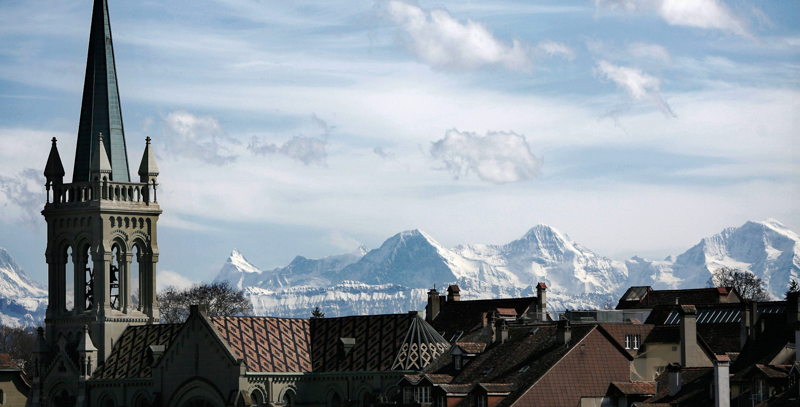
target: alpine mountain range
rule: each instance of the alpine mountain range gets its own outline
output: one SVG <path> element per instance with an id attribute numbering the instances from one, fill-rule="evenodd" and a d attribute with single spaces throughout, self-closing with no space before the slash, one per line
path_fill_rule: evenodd
<path id="1" fill-rule="evenodd" d="M 352 252 L 314 259 L 297 256 L 289 265 L 271 270 L 261 270 L 247 261 L 242 253 L 234 249 L 214 281 L 227 281 L 236 288 L 243 290 L 253 303 L 255 315 L 307 318 L 316 306 L 328 316 L 395 313 L 424 309 L 428 291 L 436 285 L 442 293 L 448 284 L 459 284 L 463 299 L 493 298 L 535 295 L 535 284 L 544 281 L 549 286 L 548 307 L 553 310 L 574 309 L 596 309 L 615 304 L 627 287 L 648 285 L 658 289 L 706 287 L 713 270 L 724 266 L 751 271 L 764 281 L 771 297 L 782 298 L 791 280 L 797 280 L 800 273 L 800 237 L 777 221 L 770 219 L 761 222 L 750 221 L 739 227 L 728 228 L 713 236 L 705 238 L 682 254 L 657 261 L 650 261 L 637 256 L 625 261 L 614 260 L 597 254 L 571 239 L 559 230 L 546 225 L 536 225 L 520 238 L 504 245 L 469 244 L 447 249 L 425 232 L 418 230 L 404 231 L 389 238 L 377 249 L 369 250 L 362 245 Z M 30 279 L 5 250 L 0 247 L 0 321 L 3 325 L 30 326 L 41 324 L 46 309 L 47 297 L 45 285 Z"/>

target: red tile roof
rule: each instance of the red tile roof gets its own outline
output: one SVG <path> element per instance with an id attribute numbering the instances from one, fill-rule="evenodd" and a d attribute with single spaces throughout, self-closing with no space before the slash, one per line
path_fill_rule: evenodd
<path id="1" fill-rule="evenodd" d="M 312 368 L 309 343 L 310 333 L 310 325 L 308 319 L 297 319 L 266 317 L 211 317 L 210 321 L 223 339 L 227 342 L 238 358 L 244 359 L 248 372 L 309 372 Z"/>
<path id="2" fill-rule="evenodd" d="M 656 382 L 611 382 L 612 386 L 619 390 L 622 394 L 627 395 L 655 395 L 656 391 Z"/>
<path id="3" fill-rule="evenodd" d="M 12 360 L 10 355 L 6 353 L 2 353 L 0 356 L 0 370 L 23 370 Z"/>
<path id="4" fill-rule="evenodd" d="M 478 354 L 483 352 L 486 347 L 486 343 L 474 342 L 456 342 L 456 345 L 463 350 L 466 354 Z"/>
<path id="5" fill-rule="evenodd" d="M 157 325 L 129 326 L 115 343 L 111 353 L 106 361 L 96 369 L 92 377 L 98 379 L 123 378 L 143 378 L 151 376 L 151 364 L 150 345 L 161 345 L 168 347 L 172 342 L 183 325 L 179 324 L 155 324 Z"/>

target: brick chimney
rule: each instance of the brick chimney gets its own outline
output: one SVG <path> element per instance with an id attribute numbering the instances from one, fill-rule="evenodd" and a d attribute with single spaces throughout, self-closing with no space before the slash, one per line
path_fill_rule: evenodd
<path id="1" fill-rule="evenodd" d="M 571 326 L 569 320 L 561 320 L 557 322 L 556 339 L 557 344 L 561 344 L 561 345 L 570 343 L 571 337 Z"/>
<path id="2" fill-rule="evenodd" d="M 700 362 L 704 355 L 697 342 L 697 332 L 696 325 L 697 311 L 695 305 L 682 305 L 679 312 L 681 316 L 680 325 L 680 329 L 681 367 L 701 367 Z"/>
<path id="3" fill-rule="evenodd" d="M 715 407 L 730 407 L 731 396 L 730 387 L 730 358 L 726 355 L 715 355 L 714 366 L 714 391 Z"/>
<path id="4" fill-rule="evenodd" d="M 447 293 L 447 300 L 448 302 L 455 301 L 460 301 L 460 289 L 458 285 L 453 284 L 448 286 Z"/>
<path id="5" fill-rule="evenodd" d="M 667 366 L 668 382 L 668 395 L 673 396 L 679 392 L 681 388 L 681 366 L 677 364 L 670 364 Z"/>
<path id="6" fill-rule="evenodd" d="M 426 307 L 426 318 L 425 318 L 427 322 L 432 322 L 438 315 L 440 311 L 440 303 L 439 294 L 435 287 L 428 292 L 428 303 Z"/>

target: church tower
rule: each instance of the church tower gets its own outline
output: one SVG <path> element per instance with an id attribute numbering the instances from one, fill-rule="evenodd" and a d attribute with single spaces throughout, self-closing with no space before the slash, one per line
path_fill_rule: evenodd
<path id="1" fill-rule="evenodd" d="M 72 183 L 64 183 L 65 173 L 54 137 L 45 170 L 47 201 L 42 212 L 47 224 L 48 304 L 45 321 L 47 334 L 40 331 L 35 350 L 34 405 L 47 400 L 74 400 L 82 406 L 80 384 L 108 357 L 116 340 L 128 325 L 159 323 L 159 312 L 156 301 L 156 265 L 158 260 L 157 221 L 161 213 L 156 194 L 158 171 L 149 136 L 138 172 L 139 182 L 131 182 L 129 171 L 117 82 L 107 0 L 95 0 L 92 19 L 85 80 Z M 138 270 L 138 279 L 131 279 L 134 270 Z"/>

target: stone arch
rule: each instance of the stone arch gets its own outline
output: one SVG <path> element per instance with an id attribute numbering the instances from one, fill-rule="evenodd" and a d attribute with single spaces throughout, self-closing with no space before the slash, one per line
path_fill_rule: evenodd
<path id="1" fill-rule="evenodd" d="M 113 392 L 107 391 L 100 395 L 99 402 L 99 407 L 118 407 L 119 404 Z"/>
<path id="2" fill-rule="evenodd" d="M 384 396 L 387 402 L 398 402 L 398 403 L 402 402 L 402 396 L 400 387 L 396 385 L 393 385 L 385 390 Z"/>
<path id="3" fill-rule="evenodd" d="M 72 388 L 62 381 L 54 385 L 48 396 L 50 407 L 75 407 L 77 400 L 77 392 Z"/>
<path id="4" fill-rule="evenodd" d="M 328 407 L 342 407 L 345 401 L 344 397 L 343 399 L 344 392 L 340 385 L 332 384 L 328 386 L 326 394 L 325 405 Z"/>
<path id="5" fill-rule="evenodd" d="M 369 385 L 363 382 L 356 393 L 357 395 L 357 400 L 358 406 L 363 407 L 367 407 L 374 402 L 374 389 Z"/>
<path id="6" fill-rule="evenodd" d="M 260 386 L 253 386 L 249 391 L 250 396 L 252 400 L 253 405 L 257 407 L 262 407 L 268 404 L 270 400 L 268 394 L 266 390 Z"/>
<path id="7" fill-rule="evenodd" d="M 216 386 L 208 380 L 198 377 L 187 380 L 172 395 L 167 405 L 169 407 L 223 407 L 226 405 L 224 397 Z"/>
<path id="8" fill-rule="evenodd" d="M 134 393 L 130 400 L 129 406 L 134 407 L 149 407 L 151 404 L 151 398 L 149 394 L 146 390 L 140 389 Z"/>

